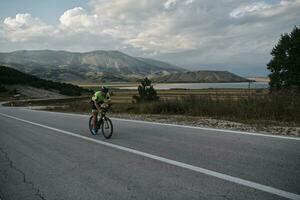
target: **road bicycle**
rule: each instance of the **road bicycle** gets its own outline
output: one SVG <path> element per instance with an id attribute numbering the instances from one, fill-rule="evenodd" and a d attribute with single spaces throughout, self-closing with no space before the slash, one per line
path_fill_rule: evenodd
<path id="1" fill-rule="evenodd" d="M 110 139 L 112 137 L 113 131 L 113 126 L 112 122 L 106 115 L 109 109 L 107 108 L 102 108 L 101 111 L 100 115 L 97 116 L 97 123 L 96 128 L 97 132 L 101 129 L 103 135 L 106 139 Z M 93 122 L 93 116 L 91 116 L 89 120 L 89 129 L 92 134 Z"/>

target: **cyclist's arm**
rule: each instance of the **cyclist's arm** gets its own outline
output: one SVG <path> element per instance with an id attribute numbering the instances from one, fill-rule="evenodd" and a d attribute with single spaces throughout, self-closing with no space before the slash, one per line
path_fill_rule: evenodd
<path id="1" fill-rule="evenodd" d="M 108 106 L 111 106 L 112 105 L 111 101 L 110 96 L 108 93 L 106 97 L 106 104 L 107 102 Z"/>
<path id="2" fill-rule="evenodd" d="M 99 112 L 101 112 L 101 109 L 96 101 L 94 99 L 94 104 L 98 111 Z"/>
<path id="3" fill-rule="evenodd" d="M 112 105 L 111 100 L 112 99 L 107 99 L 107 102 L 106 102 L 110 107 Z"/>
<path id="4" fill-rule="evenodd" d="M 92 98 L 92 102 L 93 101 L 95 106 L 99 113 L 101 110 L 101 109 L 97 102 L 98 96 L 96 95 L 98 95 L 96 92 Z"/>

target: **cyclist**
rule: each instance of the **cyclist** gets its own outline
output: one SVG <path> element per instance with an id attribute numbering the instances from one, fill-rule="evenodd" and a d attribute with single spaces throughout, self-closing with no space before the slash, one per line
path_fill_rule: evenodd
<path id="1" fill-rule="evenodd" d="M 95 92 L 93 96 L 91 101 L 92 105 L 93 123 L 92 134 L 95 135 L 97 134 L 97 128 L 96 130 L 97 122 L 97 116 L 100 111 L 101 113 L 101 108 L 102 110 L 103 106 L 105 102 L 107 106 L 111 106 L 111 102 L 109 93 L 109 89 L 107 87 L 101 86 L 101 87 L 100 91 Z"/>

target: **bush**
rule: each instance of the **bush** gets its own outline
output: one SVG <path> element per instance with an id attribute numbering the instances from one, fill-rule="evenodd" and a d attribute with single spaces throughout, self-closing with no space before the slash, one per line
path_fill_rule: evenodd
<path id="1" fill-rule="evenodd" d="M 158 98 L 157 93 L 152 84 L 151 80 L 146 77 L 145 79 L 141 80 L 141 84 L 138 86 L 138 90 L 139 96 L 133 96 L 133 98 L 137 103 L 149 101 L 155 101 L 159 99 L 159 96 Z"/>

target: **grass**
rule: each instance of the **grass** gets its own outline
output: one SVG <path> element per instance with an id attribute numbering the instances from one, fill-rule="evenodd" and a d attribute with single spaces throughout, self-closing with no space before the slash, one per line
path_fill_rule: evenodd
<path id="1" fill-rule="evenodd" d="M 238 99 L 230 97 L 224 98 L 217 98 L 194 96 L 183 97 L 175 99 L 166 99 L 156 102 L 137 104 L 131 106 L 128 110 L 128 112 L 139 114 L 170 114 L 192 116 L 198 116 L 216 118 L 230 120 L 247 123 L 257 123 L 260 121 L 265 123 L 270 122 L 279 122 L 300 125 L 300 95 L 288 95 L 278 94 L 276 95 L 268 95 L 256 97 L 244 98 L 240 98 Z"/>
<path id="2" fill-rule="evenodd" d="M 54 106 L 58 106 L 67 105 L 74 102 L 78 102 L 83 101 L 83 100 L 88 101 L 89 97 L 85 96 L 81 97 L 72 97 L 68 98 L 56 99 L 38 100 L 25 100 L 27 99 L 19 100 L 13 100 L 7 103 L 3 104 L 5 106 L 14 106 L 18 107 L 31 106 L 47 106 L 51 105 Z"/>
<path id="3" fill-rule="evenodd" d="M 136 114 L 149 114 L 172 115 L 206 117 L 234 121 L 248 124 L 252 124 L 265 126 L 272 125 L 277 125 L 300 126 L 300 94 L 270 94 L 265 90 L 226 89 L 203 89 L 201 90 L 173 90 L 157 91 L 162 100 L 156 102 L 142 103 L 140 104 L 132 103 L 132 96 L 138 93 L 134 91 L 113 90 L 112 100 L 113 102 L 113 113 Z M 57 100 L 35 101 L 29 101 L 13 102 L 14 106 L 23 106 L 28 105 L 49 106 L 47 110 L 67 112 L 90 113 L 91 110 L 89 102 L 89 97 L 83 97 L 79 98 L 73 98 Z"/>

